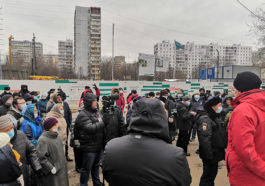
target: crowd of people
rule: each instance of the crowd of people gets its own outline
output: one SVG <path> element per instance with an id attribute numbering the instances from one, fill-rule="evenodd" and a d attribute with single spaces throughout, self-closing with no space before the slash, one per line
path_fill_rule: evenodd
<path id="1" fill-rule="evenodd" d="M 265 92 L 260 89 L 262 82 L 258 76 L 250 72 L 244 72 L 238 74 L 234 82 L 234 91 L 212 92 L 203 88 L 191 95 L 186 95 L 180 90 L 175 94 L 171 94 L 169 89 L 164 89 L 159 92 L 151 92 L 141 96 L 133 89 L 126 98 L 122 88 L 113 88 L 110 96 L 101 96 L 100 91 L 95 83 L 92 88 L 86 86 L 80 97 L 79 108 L 76 119 L 72 122 L 72 113 L 62 88 L 50 89 L 47 94 L 40 94 L 35 91 L 29 91 L 27 85 L 21 85 L 21 91 L 10 93 L 10 87 L 6 87 L 1 95 L 0 118 L 0 166 L 3 170 L 0 175 L 0 186 L 69 186 L 67 161 L 74 161 L 76 172 L 80 173 L 80 186 L 87 186 L 91 175 L 94 186 L 102 186 L 106 180 L 110 186 L 152 186 L 156 185 L 189 186 L 192 181 L 187 156 L 191 156 L 187 147 L 198 137 L 199 146 L 196 152 L 202 160 L 203 170 L 199 186 L 213 186 L 218 172 L 218 162 L 225 160 L 229 178 L 230 184 L 234 186 L 241 185 L 265 185 L 265 149 L 263 145 L 265 138 Z M 73 148 L 74 157 L 69 157 L 69 148 Z M 101 168 L 103 173 L 103 180 L 98 176 Z"/>

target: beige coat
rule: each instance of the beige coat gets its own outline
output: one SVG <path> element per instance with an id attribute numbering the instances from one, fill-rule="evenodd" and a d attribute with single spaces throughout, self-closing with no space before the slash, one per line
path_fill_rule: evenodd
<path id="1" fill-rule="evenodd" d="M 49 113 L 47 113 L 45 120 L 49 118 L 56 118 L 58 121 L 58 126 L 59 124 L 58 130 L 58 134 L 64 145 L 66 144 L 67 136 L 66 132 L 67 124 L 65 119 L 63 115 L 63 114 L 60 113 L 59 107 L 63 105 L 61 104 L 57 103 L 59 104 L 55 104 Z"/>

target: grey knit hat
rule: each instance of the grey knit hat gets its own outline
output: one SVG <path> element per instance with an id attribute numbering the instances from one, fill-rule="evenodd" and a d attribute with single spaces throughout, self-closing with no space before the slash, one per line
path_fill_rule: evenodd
<path id="1" fill-rule="evenodd" d="M 0 119 L 0 130 L 4 129 L 8 127 L 13 127 L 13 124 L 9 116 L 7 115 L 3 115 L 5 116 L 1 116 Z"/>

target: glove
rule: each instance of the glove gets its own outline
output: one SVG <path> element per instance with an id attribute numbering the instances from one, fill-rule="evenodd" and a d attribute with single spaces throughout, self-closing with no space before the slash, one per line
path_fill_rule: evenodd
<path id="1" fill-rule="evenodd" d="M 57 171 L 55 167 L 53 167 L 51 171 L 52 174 L 55 175 Z"/>
<path id="2" fill-rule="evenodd" d="M 97 85 L 95 84 L 93 84 L 93 87 L 95 90 L 98 89 Z"/>

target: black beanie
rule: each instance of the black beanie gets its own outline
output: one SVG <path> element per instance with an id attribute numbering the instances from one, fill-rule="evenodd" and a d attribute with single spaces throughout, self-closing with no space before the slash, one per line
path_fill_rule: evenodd
<path id="1" fill-rule="evenodd" d="M 254 89 L 259 89 L 262 82 L 259 77 L 255 74 L 247 71 L 247 72 L 238 73 L 236 78 L 233 83 L 234 86 L 238 91 L 243 92 L 248 91 Z"/>
<path id="2" fill-rule="evenodd" d="M 207 110 L 207 109 L 212 107 L 222 102 L 222 99 L 218 96 L 213 96 L 209 97 L 205 104 L 205 110 Z"/>

